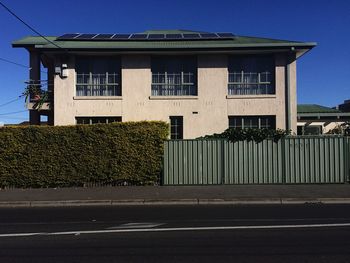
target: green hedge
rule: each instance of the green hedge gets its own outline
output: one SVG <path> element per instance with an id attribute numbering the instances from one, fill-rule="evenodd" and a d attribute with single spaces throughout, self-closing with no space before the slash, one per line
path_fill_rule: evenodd
<path id="1" fill-rule="evenodd" d="M 232 142 L 241 141 L 254 141 L 258 143 L 262 142 L 266 139 L 273 139 L 274 142 L 276 142 L 282 138 L 286 137 L 286 136 L 291 134 L 291 131 L 284 130 L 280 129 L 275 130 L 273 129 L 254 129 L 250 128 L 244 129 L 228 128 L 230 129 L 227 129 L 223 132 L 219 134 L 207 135 L 206 136 L 197 138 L 198 139 L 226 139 Z"/>
<path id="2" fill-rule="evenodd" d="M 158 182 L 161 170 L 161 159 L 163 155 L 163 143 L 168 135 L 168 125 L 164 122 L 127 122 L 125 123 L 67 126 L 54 127 L 49 126 L 5 127 L 0 129 L 0 188 L 9 187 L 56 187 L 81 186 L 93 183 L 103 185 L 124 183 L 142 185 L 154 184 Z"/>

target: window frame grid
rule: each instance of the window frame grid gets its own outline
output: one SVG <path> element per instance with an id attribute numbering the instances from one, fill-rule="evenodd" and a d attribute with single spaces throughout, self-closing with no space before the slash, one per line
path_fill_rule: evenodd
<path id="1" fill-rule="evenodd" d="M 195 74 L 191 72 L 182 72 L 180 73 L 170 73 L 166 72 L 162 73 L 152 73 L 152 96 L 196 96 Z M 184 80 L 188 77 L 189 82 Z M 160 81 L 160 80 L 164 79 L 164 82 Z"/>
<path id="2" fill-rule="evenodd" d="M 274 56 L 270 55 L 237 55 L 235 56 L 230 56 L 229 60 L 228 73 L 228 82 L 227 89 L 228 95 L 276 95 L 275 79 L 276 69 L 275 60 Z M 253 68 L 256 72 L 251 72 Z M 238 68 L 234 68 L 238 66 Z"/>
<path id="3" fill-rule="evenodd" d="M 167 55 L 156 55 L 151 57 L 151 96 L 157 96 L 161 97 L 172 96 L 198 96 L 197 80 L 198 68 L 198 59 L 196 55 L 185 55 L 181 56 Z"/>
<path id="4" fill-rule="evenodd" d="M 228 116 L 229 122 L 229 128 L 238 129 L 276 129 L 276 116 L 274 115 L 249 115 L 245 116 Z M 249 125 L 251 127 L 246 127 L 248 124 L 245 123 L 250 119 L 254 119 L 252 118 L 257 118 L 257 122 L 258 126 L 257 128 L 252 128 L 251 126 L 253 125 Z M 234 123 L 235 121 L 235 125 L 230 125 L 232 120 Z M 262 121 L 266 121 L 266 125 L 265 123 L 263 126 Z M 237 125 L 237 124 L 238 119 L 240 124 Z"/>
<path id="5" fill-rule="evenodd" d="M 240 72 L 229 72 L 228 75 L 229 80 L 228 81 L 228 95 L 261 95 L 274 94 L 273 83 L 272 76 L 274 75 L 270 72 L 244 72 L 243 70 Z M 252 76 L 253 74 L 256 75 L 257 82 L 248 82 L 246 77 L 247 75 Z M 268 79 L 271 81 L 261 81 L 261 75 L 266 74 L 266 79 Z M 240 75 L 241 82 L 235 81 L 235 75 Z"/>
<path id="6" fill-rule="evenodd" d="M 89 117 L 83 116 L 77 116 L 76 118 L 75 116 L 76 124 L 77 125 L 85 125 L 102 124 L 106 124 L 118 122 L 122 122 L 122 117 L 120 116 L 93 116 Z M 94 119 L 105 119 L 105 122 L 98 123 L 94 123 L 93 120 Z M 85 123 L 79 123 L 78 124 L 79 120 L 83 121 Z M 114 121 L 111 121 L 110 123 L 110 119 L 114 119 Z M 86 122 L 85 124 L 86 119 L 88 122 L 88 123 Z"/>
<path id="7" fill-rule="evenodd" d="M 76 92 L 77 96 L 84 96 L 88 97 L 99 96 L 121 96 L 121 92 L 119 82 L 120 74 L 116 73 L 100 73 L 94 74 L 92 72 L 88 73 L 76 73 Z M 105 81 L 101 83 L 93 83 L 96 76 L 99 80 L 103 79 Z M 110 76 L 114 76 L 114 81 L 118 82 L 109 82 Z M 84 82 L 84 77 L 88 75 L 88 82 Z M 113 87 L 111 94 L 109 94 L 109 87 Z M 80 77 L 82 76 L 83 82 L 79 82 Z M 108 94 L 102 94 L 106 92 Z M 82 89 L 78 87 L 83 87 Z M 99 94 L 100 95 L 96 95 L 96 93 Z M 83 93 L 83 95 L 80 94 Z"/>
<path id="8" fill-rule="evenodd" d="M 75 92 L 76 96 L 81 97 L 115 97 L 122 96 L 121 81 L 121 62 L 120 57 L 112 56 L 114 57 L 100 56 L 86 56 L 82 55 L 75 58 Z M 102 65 L 106 65 L 100 71 L 97 66 L 102 60 Z M 99 71 L 103 73 L 93 73 Z"/>

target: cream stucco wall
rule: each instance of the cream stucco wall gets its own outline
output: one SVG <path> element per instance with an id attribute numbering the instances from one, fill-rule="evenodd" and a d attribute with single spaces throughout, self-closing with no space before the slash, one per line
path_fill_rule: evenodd
<path id="1" fill-rule="evenodd" d="M 123 121 L 160 120 L 169 122 L 169 116 L 183 116 L 184 122 L 184 138 L 194 138 L 205 135 L 224 131 L 228 126 L 228 115 L 276 115 L 276 128 L 286 129 L 285 78 L 285 70 L 286 60 L 284 54 L 277 54 L 275 73 L 276 94 L 267 96 L 227 96 L 228 74 L 227 64 L 228 60 L 228 55 L 211 55 L 199 54 L 198 59 L 198 96 L 169 98 L 151 97 L 151 55 L 125 55 L 121 56 L 122 66 L 122 97 L 94 98 L 85 97 L 81 98 L 75 96 L 75 65 L 74 56 L 65 61 L 56 60 L 56 65 L 68 63 L 67 78 L 62 78 L 57 74 L 54 79 L 55 92 L 54 97 L 54 125 L 74 125 L 76 116 L 121 116 Z M 291 103 L 292 129 L 296 132 L 296 96 L 295 63 L 291 63 Z"/>

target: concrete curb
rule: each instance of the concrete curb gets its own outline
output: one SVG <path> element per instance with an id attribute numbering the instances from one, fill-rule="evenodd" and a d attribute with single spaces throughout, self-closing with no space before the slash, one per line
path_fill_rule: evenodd
<path id="1" fill-rule="evenodd" d="M 73 200 L 43 201 L 0 201 L 0 207 L 59 207 L 82 206 L 129 206 L 136 205 L 140 206 L 147 205 L 274 205 L 278 204 L 282 205 L 303 204 L 350 204 L 350 198 L 279 198 L 243 199 L 236 198 L 238 199 L 166 199 L 162 200 L 146 199 L 116 200 Z"/>

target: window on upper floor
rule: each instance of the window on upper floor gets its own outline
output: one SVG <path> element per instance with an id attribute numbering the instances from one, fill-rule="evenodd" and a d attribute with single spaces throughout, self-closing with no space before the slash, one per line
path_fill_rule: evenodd
<path id="1" fill-rule="evenodd" d="M 122 120 L 122 118 L 120 117 L 76 117 L 76 124 L 97 124 L 101 123 L 106 124 L 116 122 L 121 122 Z"/>
<path id="2" fill-rule="evenodd" d="M 262 56 L 258 55 L 256 56 L 231 56 L 229 60 L 228 72 L 228 95 L 252 95 L 275 94 L 275 85 L 274 81 L 275 75 L 274 73 L 275 69 L 274 56 Z"/>
<path id="3" fill-rule="evenodd" d="M 121 91 L 120 78 L 121 68 L 120 59 L 111 57 L 76 57 L 76 96 L 121 96 Z"/>
<path id="4" fill-rule="evenodd" d="M 276 117 L 271 115 L 267 116 L 229 116 L 229 128 L 242 129 L 275 129 L 276 127 L 276 120 L 275 122 Z"/>
<path id="5" fill-rule="evenodd" d="M 197 96 L 197 58 L 194 56 L 154 56 L 151 63 L 152 77 L 152 83 L 151 92 L 152 96 Z"/>

